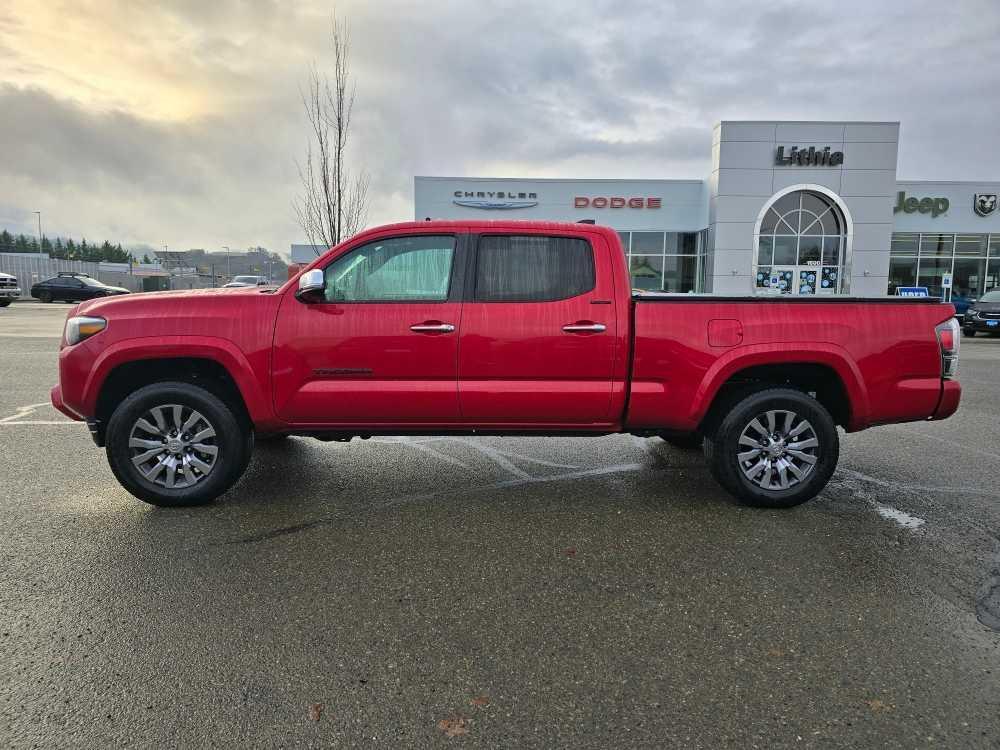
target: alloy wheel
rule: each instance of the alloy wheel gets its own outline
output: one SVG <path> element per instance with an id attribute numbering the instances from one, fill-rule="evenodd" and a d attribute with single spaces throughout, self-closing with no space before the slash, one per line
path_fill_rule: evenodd
<path id="1" fill-rule="evenodd" d="M 776 409 L 760 413 L 749 422 L 740 434 L 736 459 L 740 469 L 749 481 L 764 490 L 775 491 L 790 489 L 805 481 L 813 470 L 820 456 L 820 445 L 817 434 L 811 423 L 793 411 Z"/>
<path id="2" fill-rule="evenodd" d="M 219 448 L 216 430 L 204 415 L 189 407 L 178 404 L 166 404 L 152 407 L 136 420 L 129 434 L 128 445 L 132 463 L 144 479 L 152 484 L 170 489 L 184 489 L 204 480 L 214 469 L 218 460 Z"/>

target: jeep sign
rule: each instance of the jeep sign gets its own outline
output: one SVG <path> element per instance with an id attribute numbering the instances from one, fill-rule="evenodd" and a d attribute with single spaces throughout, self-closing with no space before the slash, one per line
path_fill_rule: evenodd
<path id="1" fill-rule="evenodd" d="M 901 211 L 908 214 L 916 212 L 923 213 L 930 213 L 933 219 L 948 211 L 950 204 L 949 199 L 945 197 L 926 197 L 920 198 L 912 197 L 907 197 L 905 191 L 901 191 L 897 193 L 897 202 L 893 209 L 893 213 L 898 213 Z"/>

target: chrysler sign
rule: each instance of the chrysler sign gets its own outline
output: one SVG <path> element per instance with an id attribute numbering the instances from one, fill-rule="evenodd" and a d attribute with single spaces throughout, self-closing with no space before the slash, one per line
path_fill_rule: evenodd
<path id="1" fill-rule="evenodd" d="M 468 191 L 456 190 L 453 194 L 453 203 L 460 206 L 479 209 L 492 210 L 505 210 L 527 208 L 538 206 L 537 192 L 483 191 Z"/>

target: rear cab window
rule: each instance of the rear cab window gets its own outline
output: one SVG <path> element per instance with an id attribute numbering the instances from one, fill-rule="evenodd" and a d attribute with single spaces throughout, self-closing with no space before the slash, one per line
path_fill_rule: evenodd
<path id="1" fill-rule="evenodd" d="M 595 287 L 596 279 L 593 249 L 587 239 L 540 235 L 480 235 L 473 300 L 483 302 L 535 302 L 565 300 L 592 291 Z"/>

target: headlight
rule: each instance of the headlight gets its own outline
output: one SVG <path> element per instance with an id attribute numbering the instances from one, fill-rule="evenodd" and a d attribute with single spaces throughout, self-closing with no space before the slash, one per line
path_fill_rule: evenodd
<path id="1" fill-rule="evenodd" d="M 68 318 L 65 328 L 65 340 L 68 345 L 73 345 L 90 337 L 100 332 L 106 328 L 107 322 L 105 319 L 97 317 L 79 316 Z"/>

